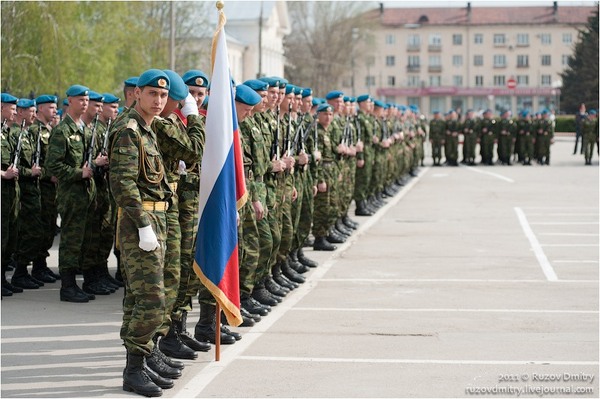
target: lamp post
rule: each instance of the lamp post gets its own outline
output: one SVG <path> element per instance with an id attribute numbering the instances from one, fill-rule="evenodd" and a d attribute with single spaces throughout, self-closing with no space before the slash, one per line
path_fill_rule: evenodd
<path id="1" fill-rule="evenodd" d="M 358 28 L 352 28 L 351 33 L 352 37 L 351 50 L 351 57 L 352 79 L 352 96 L 356 96 L 355 71 L 355 51 L 354 49 L 356 44 L 356 40 L 357 40 L 359 36 L 359 32 Z"/>

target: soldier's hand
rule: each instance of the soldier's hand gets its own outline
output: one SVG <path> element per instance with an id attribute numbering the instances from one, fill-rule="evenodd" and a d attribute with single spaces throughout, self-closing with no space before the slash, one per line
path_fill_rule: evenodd
<path id="1" fill-rule="evenodd" d="M 314 198 L 317 194 L 318 190 L 317 186 L 313 186 L 312 189 L 313 196 Z"/>
<path id="2" fill-rule="evenodd" d="M 308 156 L 303 150 L 298 156 L 298 164 L 301 165 L 306 165 L 308 162 Z"/>
<path id="3" fill-rule="evenodd" d="M 92 177 L 93 173 L 91 168 L 89 167 L 87 162 L 86 162 L 83 167 L 82 170 L 82 178 L 84 179 L 88 179 Z"/>
<path id="4" fill-rule="evenodd" d="M 296 188 L 294 186 L 292 194 L 292 202 L 296 201 L 296 200 L 298 197 L 298 192 Z"/>
<path id="5" fill-rule="evenodd" d="M 313 156 L 315 160 L 315 162 L 319 162 L 321 159 L 321 152 L 317 150 L 315 152 L 314 150 Z"/>
<path id="6" fill-rule="evenodd" d="M 357 160 L 357 168 L 363 168 L 365 164 L 365 161 L 361 159 L 362 160 Z"/>
<path id="7" fill-rule="evenodd" d="M 320 182 L 322 183 L 318 183 L 317 188 L 319 193 L 320 192 L 326 192 L 327 190 L 327 183 L 325 182 Z"/>
<path id="8" fill-rule="evenodd" d="M 139 248 L 147 252 L 153 251 L 159 247 L 159 244 L 155 233 L 153 230 L 151 224 L 149 226 L 138 228 L 139 238 Z"/>
<path id="9" fill-rule="evenodd" d="M 364 151 L 364 144 L 360 139 L 356 144 L 356 152 L 359 153 Z"/>
<path id="10" fill-rule="evenodd" d="M 294 167 L 295 163 L 295 159 L 294 158 L 290 156 L 287 156 L 283 158 L 283 160 L 286 166 L 286 168 L 290 169 Z"/>
<path id="11" fill-rule="evenodd" d="M 50 181 L 55 184 L 58 183 L 58 180 L 56 176 L 51 176 Z"/>
<path id="12" fill-rule="evenodd" d="M 272 172 L 277 173 L 282 171 L 283 170 L 281 161 L 277 160 L 272 160 L 271 163 L 272 164 L 271 167 Z"/>
<path id="13" fill-rule="evenodd" d="M 18 168 L 17 168 L 12 165 L 5 171 L 2 171 L 2 178 L 7 180 L 11 180 L 17 178 L 18 178 L 19 173 Z"/>
<path id="14" fill-rule="evenodd" d="M 35 177 L 41 176 L 42 170 L 38 165 L 33 165 L 31 169 L 32 176 Z"/>
<path id="15" fill-rule="evenodd" d="M 262 220 L 265 215 L 264 209 L 262 203 L 259 201 L 254 201 L 256 202 L 252 202 L 252 204 L 256 217 L 256 219 L 257 221 Z"/>
<path id="16" fill-rule="evenodd" d="M 379 137 L 375 135 L 374 135 L 372 140 L 374 144 L 378 144 L 379 142 Z"/>
<path id="17" fill-rule="evenodd" d="M 183 106 L 181 109 L 182 114 L 186 117 L 190 115 L 199 115 L 199 111 L 198 110 L 199 106 L 196 101 L 195 97 L 190 93 L 188 93 L 188 94 L 184 101 Z"/>
<path id="18" fill-rule="evenodd" d="M 107 165 L 108 163 L 108 157 L 105 155 L 99 154 L 95 160 L 95 162 L 96 166 L 103 167 Z"/>

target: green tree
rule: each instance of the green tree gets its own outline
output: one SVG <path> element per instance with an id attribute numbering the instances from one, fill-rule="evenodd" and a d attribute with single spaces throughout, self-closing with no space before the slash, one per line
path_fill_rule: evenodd
<path id="1" fill-rule="evenodd" d="M 575 46 L 573 55 L 568 59 L 568 66 L 561 75 L 563 82 L 563 87 L 561 93 L 561 103 L 563 110 L 569 113 L 576 113 L 581 103 L 585 103 L 588 109 L 598 109 L 599 103 L 598 97 L 599 89 L 599 70 L 598 66 L 599 52 L 599 14 L 597 9 L 588 19 L 588 22 L 585 28 L 579 32 L 579 39 Z"/>

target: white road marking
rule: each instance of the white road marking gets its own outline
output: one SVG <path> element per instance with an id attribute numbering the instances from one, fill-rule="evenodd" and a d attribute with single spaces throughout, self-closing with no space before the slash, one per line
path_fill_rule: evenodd
<path id="1" fill-rule="evenodd" d="M 54 328 L 75 327 L 79 328 L 84 327 L 120 327 L 122 324 L 122 322 L 106 322 L 102 323 L 85 323 L 59 324 L 33 325 L 17 326 L 19 325 L 12 326 L 2 326 L 1 330 L 16 330 L 24 328 L 31 329 L 45 329 Z"/>
<path id="2" fill-rule="evenodd" d="M 599 310 L 551 310 L 529 309 L 475 309 L 453 308 L 397 308 L 392 309 L 380 308 L 332 308 L 294 307 L 292 311 L 312 311 L 335 312 L 397 312 L 422 313 L 440 312 L 444 313 L 448 312 L 463 313 L 527 313 L 568 314 L 598 314 Z"/>
<path id="3" fill-rule="evenodd" d="M 540 216 L 545 217 L 564 216 L 589 216 L 598 217 L 598 213 L 528 213 L 528 216 Z"/>
<path id="4" fill-rule="evenodd" d="M 597 264 L 600 262 L 597 260 L 554 260 L 553 263 L 588 263 Z"/>
<path id="5" fill-rule="evenodd" d="M 600 223 L 598 222 L 533 222 L 529 224 L 532 225 L 596 225 Z"/>
<path id="6" fill-rule="evenodd" d="M 424 364 L 447 365 L 566 365 L 589 366 L 595 366 L 599 364 L 597 361 L 579 361 L 539 360 L 516 360 L 512 361 L 508 360 L 456 360 L 434 359 L 404 359 L 350 358 L 335 358 L 295 357 L 261 356 L 240 356 L 239 360 L 260 361 L 300 362 L 325 363 L 368 363 L 391 364 Z"/>
<path id="7" fill-rule="evenodd" d="M 540 244 L 541 247 L 597 247 L 600 245 L 598 244 Z"/>
<path id="8" fill-rule="evenodd" d="M 51 336 L 47 336 L 43 337 L 44 342 L 64 342 L 87 341 L 97 341 L 120 340 L 119 333 L 118 331 L 114 331 L 116 332 L 97 334 L 75 335 Z M 29 337 L 7 338 L 2 337 L 2 344 L 18 343 L 39 342 L 42 338 L 38 337 Z"/>
<path id="9" fill-rule="evenodd" d="M 584 236 L 597 237 L 600 235 L 597 233 L 540 233 L 537 235 L 544 236 Z"/>
<path id="10" fill-rule="evenodd" d="M 320 283 L 325 282 L 355 282 L 360 283 L 364 282 L 387 283 L 467 283 L 471 284 L 476 283 L 506 283 L 510 284 L 519 283 L 524 283 L 528 284 L 535 283 L 547 283 L 549 280 L 526 280 L 492 279 L 405 279 L 383 278 L 378 279 L 356 278 L 326 278 L 319 280 Z M 558 280 L 559 283 L 588 283 L 597 285 L 600 280 Z M 598 261 L 589 261 L 593 263 Z"/>
<path id="11" fill-rule="evenodd" d="M 558 278 L 531 228 L 524 213 L 522 209 L 518 207 L 514 208 L 522 228 L 531 245 L 537 259 L 548 281 L 557 281 Z"/>
<path id="12" fill-rule="evenodd" d="M 492 176 L 505 181 L 509 183 L 513 183 L 516 181 L 512 179 L 497 173 L 492 172 L 483 170 L 469 166 L 462 166 L 464 167 L 471 171 L 475 172 Z"/>

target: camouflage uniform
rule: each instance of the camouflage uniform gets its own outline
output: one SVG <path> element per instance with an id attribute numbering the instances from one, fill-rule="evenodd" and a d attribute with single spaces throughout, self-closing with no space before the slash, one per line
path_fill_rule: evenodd
<path id="1" fill-rule="evenodd" d="M 496 123 L 495 119 L 491 118 L 484 117 L 479 124 L 478 129 L 478 136 L 480 139 L 480 150 L 482 159 L 480 163 L 488 165 L 493 165 L 493 153 L 494 143 L 496 139 L 495 131 L 495 127 L 494 127 Z"/>
<path id="2" fill-rule="evenodd" d="M 477 121 L 473 118 L 469 118 L 464 121 L 462 125 L 463 139 L 463 157 L 462 161 L 470 165 L 475 165 L 475 152 L 477 139 L 476 130 Z"/>
<path id="3" fill-rule="evenodd" d="M 528 119 L 521 117 L 516 123 L 517 141 L 518 147 L 517 145 L 518 160 L 526 165 L 530 165 L 533 158 L 534 146 L 534 139 L 535 137 L 532 131 L 532 121 Z"/>
<path id="4" fill-rule="evenodd" d="M 153 338 L 166 318 L 164 283 L 164 266 L 166 246 L 167 225 L 166 212 L 172 193 L 167 180 L 162 159 L 155 134 L 134 109 L 129 109 L 127 115 L 126 126 L 121 126 L 115 132 L 110 154 L 110 183 L 113 196 L 118 207 L 117 238 L 121 252 L 122 271 L 125 275 L 126 286 L 123 304 L 123 323 L 121 329 L 121 337 L 129 353 L 149 356 L 154 346 Z M 139 247 L 139 235 L 138 228 L 151 226 L 160 245 L 153 251 L 146 252 Z"/>
<path id="5" fill-rule="evenodd" d="M 1 256 L 2 278 L 4 278 L 11 256 L 16 250 L 18 226 L 18 219 L 20 199 L 20 193 L 19 186 L 16 179 L 1 179 L 1 194 L 1 245 L 2 252 Z M 8 128 L 0 133 L 1 145 L 1 167 L 4 172 L 13 162 L 13 157 L 14 147 L 8 136 Z"/>
<path id="6" fill-rule="evenodd" d="M 585 159 L 585 163 L 589 165 L 592 159 L 594 146 L 597 140 L 598 134 L 598 127 L 597 118 L 591 118 L 586 116 L 581 122 L 582 140 L 582 144 L 584 152 Z"/>
<path id="7" fill-rule="evenodd" d="M 512 152 L 513 144 L 515 133 L 515 125 L 513 119 L 503 118 L 496 124 L 496 135 L 498 138 L 498 147 L 497 145 L 498 158 L 502 164 L 511 164 Z"/>
<path id="8" fill-rule="evenodd" d="M 309 163 L 303 167 L 297 166 L 297 181 L 301 182 L 297 186 L 299 193 L 298 207 L 297 212 L 297 222 L 295 226 L 295 236 L 292 249 L 301 249 L 310 232 L 312 224 L 314 207 L 313 186 L 316 184 L 313 178 L 317 165 L 313 157 L 314 149 L 316 124 L 313 118 L 310 114 L 303 115 L 304 137 L 299 137 L 299 144 L 298 153 L 302 150 L 309 155 Z M 300 189 L 303 191 L 300 195 Z"/>
<path id="9" fill-rule="evenodd" d="M 313 229 L 313 233 L 316 238 L 327 236 L 330 229 L 337 218 L 337 213 L 331 211 L 337 208 L 338 194 L 337 189 L 338 177 L 340 173 L 336 161 L 337 154 L 333 151 L 335 145 L 331 137 L 333 129 L 332 125 L 325 129 L 317 123 L 318 147 L 322 155 L 320 164 L 316 171 L 315 182 L 317 184 L 325 182 L 327 185 L 327 191 L 323 192 L 318 192 L 314 200 Z M 330 216 L 335 213 L 334 217 Z"/>
<path id="10" fill-rule="evenodd" d="M 442 156 L 442 144 L 444 139 L 445 131 L 445 121 L 441 119 L 435 119 L 430 121 L 429 128 L 429 138 L 431 142 L 432 150 L 432 154 L 434 165 L 440 165 Z"/>
<path id="11" fill-rule="evenodd" d="M 549 165 L 550 161 L 550 150 L 551 142 L 554 136 L 554 127 L 549 119 L 542 119 L 538 121 L 537 125 L 536 146 L 535 145 L 538 163 L 543 164 Z"/>
<path id="12" fill-rule="evenodd" d="M 355 175 L 354 199 L 357 204 L 362 201 L 366 201 L 369 194 L 369 188 L 373 165 L 374 151 L 371 145 L 371 139 L 373 135 L 373 128 L 372 119 L 362 111 L 358 111 L 356 123 L 357 125 L 357 135 L 360 131 L 360 138 L 364 145 L 364 151 L 357 153 L 357 160 L 364 160 L 364 167 L 356 168 Z"/>
<path id="13" fill-rule="evenodd" d="M 446 160 L 449 165 L 457 165 L 458 153 L 458 133 L 460 129 L 460 122 L 456 119 L 451 119 L 446 122 L 445 149 L 444 147 Z"/>

